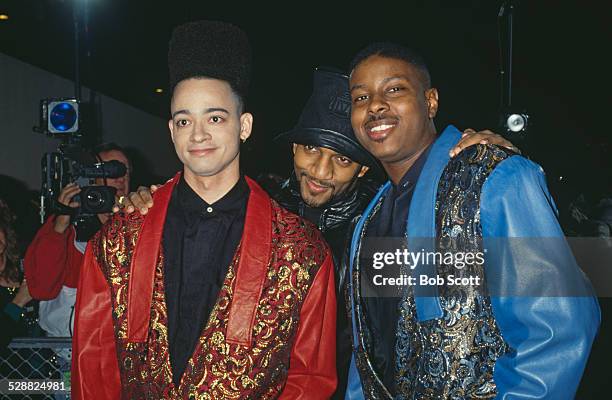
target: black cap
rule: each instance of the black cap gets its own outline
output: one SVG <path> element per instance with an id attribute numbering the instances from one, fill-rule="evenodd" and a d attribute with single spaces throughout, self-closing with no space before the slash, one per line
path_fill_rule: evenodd
<path id="1" fill-rule="evenodd" d="M 297 124 L 293 129 L 277 136 L 274 140 L 283 140 L 287 142 L 324 147 L 335 151 L 362 165 L 366 165 L 377 171 L 380 167 L 376 159 L 364 148 L 358 142 L 352 129 L 350 117 L 351 100 L 349 90 L 348 76 L 343 74 L 325 69 L 317 68 L 314 72 L 314 81 L 312 94 L 304 108 Z"/>
<path id="2" fill-rule="evenodd" d="M 240 28 L 226 22 L 202 20 L 183 24 L 174 29 L 169 45 L 168 62 L 171 92 L 181 80 L 197 77 L 208 77 L 223 80 L 229 83 L 233 90 L 242 96 L 247 94 L 250 79 L 251 63 L 251 51 L 247 36 Z"/>

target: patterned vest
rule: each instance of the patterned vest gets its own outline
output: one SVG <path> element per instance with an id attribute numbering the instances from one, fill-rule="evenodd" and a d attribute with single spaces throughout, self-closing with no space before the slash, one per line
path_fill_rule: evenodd
<path id="1" fill-rule="evenodd" d="M 490 299 L 486 294 L 486 288 L 462 285 L 452 286 L 440 286 L 439 293 L 443 314 L 442 318 L 423 321 L 418 320 L 414 296 L 411 290 L 405 290 L 398 304 L 400 315 L 397 325 L 395 352 L 396 372 L 396 392 L 394 397 L 378 377 L 368 354 L 372 341 L 365 315 L 360 305 L 361 299 L 359 291 L 360 274 L 358 249 L 354 259 L 353 292 L 357 322 L 358 346 L 356 353 L 356 364 L 361 378 L 364 394 L 368 399 L 490 399 L 496 396 L 496 387 L 493 376 L 496 360 L 510 350 L 501 335 L 492 312 Z M 452 252 L 483 252 L 479 206 L 482 187 L 494 167 L 511 154 L 494 146 L 471 146 L 448 163 L 443 172 L 438 186 L 435 206 L 436 220 L 436 251 L 441 253 Z M 446 280 L 451 273 L 455 278 L 477 276 L 485 283 L 485 265 L 475 263 L 462 268 L 441 264 L 436 265 L 436 273 Z M 382 202 L 382 197 L 365 222 L 361 235 L 362 241 L 369 222 L 379 209 Z"/>

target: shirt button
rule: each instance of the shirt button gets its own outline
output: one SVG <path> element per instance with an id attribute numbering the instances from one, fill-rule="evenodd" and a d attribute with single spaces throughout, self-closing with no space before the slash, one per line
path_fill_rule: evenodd
<path id="1" fill-rule="evenodd" d="M 214 210 L 213 209 L 212 207 L 209 207 L 205 210 L 208 210 L 206 211 L 210 213 Z"/>

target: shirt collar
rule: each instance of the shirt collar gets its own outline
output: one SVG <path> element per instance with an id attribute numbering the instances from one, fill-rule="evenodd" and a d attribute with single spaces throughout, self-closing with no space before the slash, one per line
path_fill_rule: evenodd
<path id="1" fill-rule="evenodd" d="M 397 185 L 393 185 L 393 189 L 396 191 L 402 192 L 415 185 L 418 179 L 426 161 L 430 151 L 432 145 L 429 145 L 421 154 L 415 162 L 400 180 Z"/>
<path id="2" fill-rule="evenodd" d="M 182 175 L 177 187 L 177 193 L 180 206 L 187 214 L 196 213 L 198 214 L 206 212 L 210 207 L 216 211 L 236 211 L 241 209 L 244 205 L 250 190 L 244 176 L 241 174 L 236 184 L 222 198 L 211 204 L 208 203 L 199 196 L 189 185 Z"/>

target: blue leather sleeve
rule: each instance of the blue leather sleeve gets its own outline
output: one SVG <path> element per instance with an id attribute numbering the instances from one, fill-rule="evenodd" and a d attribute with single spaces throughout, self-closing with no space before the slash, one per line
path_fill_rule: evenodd
<path id="1" fill-rule="evenodd" d="M 352 355 L 349 370 L 348 383 L 345 395 L 345 400 L 362 400 L 365 398 L 364 396 L 360 378 L 359 373 L 356 367 L 354 354 Z"/>
<path id="2" fill-rule="evenodd" d="M 494 371 L 494 380 L 498 389 L 497 399 L 573 399 L 579 383 L 600 323 L 600 310 L 596 299 L 592 294 L 589 282 L 577 265 L 557 220 L 555 206 L 547 189 L 542 168 L 520 156 L 512 156 L 500 163 L 485 182 L 481 197 L 481 221 L 484 240 L 487 284 L 500 291 L 491 300 L 494 315 L 503 337 L 511 348 L 510 352 L 498 359 Z M 529 286 L 536 289 L 540 286 L 546 295 L 539 296 L 536 292 L 525 290 Z M 583 288 L 581 295 L 563 295 L 575 291 L 577 286 Z M 523 238 L 518 240 L 501 238 Z"/>

